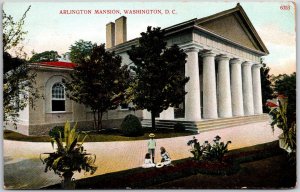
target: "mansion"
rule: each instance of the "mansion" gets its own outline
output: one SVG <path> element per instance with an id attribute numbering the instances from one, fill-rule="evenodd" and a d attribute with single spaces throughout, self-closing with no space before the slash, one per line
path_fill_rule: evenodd
<path id="1" fill-rule="evenodd" d="M 191 78 L 185 87 L 186 92 L 185 101 L 177 108 L 170 107 L 158 116 L 157 120 L 196 122 L 215 119 L 221 119 L 245 116 L 259 116 L 263 114 L 262 109 L 261 78 L 260 80 L 261 57 L 269 53 L 241 5 L 237 4 L 234 8 L 206 17 L 198 19 L 193 19 L 165 28 L 165 40 L 168 46 L 176 44 L 187 53 L 187 60 L 184 75 Z M 59 61 L 61 62 L 46 62 L 31 64 L 37 66 L 37 85 L 45 97 L 36 101 L 34 109 L 28 106 L 20 113 L 17 131 L 27 135 L 46 135 L 51 128 L 58 125 L 62 125 L 68 120 L 72 122 L 78 122 L 78 126 L 84 128 L 92 128 L 92 112 L 83 105 L 74 102 L 67 98 L 62 79 L 69 79 L 69 73 L 75 64 Z M 114 52 L 122 57 L 122 64 L 132 64 L 127 53 L 131 46 L 138 44 L 138 38 L 127 41 L 127 18 L 123 16 L 106 25 L 106 49 Z M 151 114 L 147 111 L 131 111 L 125 106 L 121 106 L 117 109 L 109 111 L 103 116 L 103 127 L 118 127 L 126 115 L 133 114 L 144 120 L 151 119 Z"/>

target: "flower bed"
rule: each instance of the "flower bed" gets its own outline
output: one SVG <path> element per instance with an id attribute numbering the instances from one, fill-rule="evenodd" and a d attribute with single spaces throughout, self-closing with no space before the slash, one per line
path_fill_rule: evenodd
<path id="1" fill-rule="evenodd" d="M 238 173 L 240 166 L 238 164 L 258 160 L 278 155 L 283 154 L 283 150 L 278 147 L 278 143 L 275 143 L 269 147 L 264 147 L 257 150 L 241 151 L 238 150 L 223 157 L 223 162 L 211 161 L 196 161 L 191 158 L 183 159 L 172 162 L 174 166 L 165 166 L 161 168 L 149 168 L 147 169 L 139 168 L 101 175 L 88 178 L 82 179 L 76 181 L 76 189 L 126 189 L 124 188 L 142 189 L 162 183 L 186 177 L 200 173 L 202 174 L 217 175 L 228 175 Z M 46 189 L 56 189 L 60 188 L 60 185 L 47 186 Z"/>

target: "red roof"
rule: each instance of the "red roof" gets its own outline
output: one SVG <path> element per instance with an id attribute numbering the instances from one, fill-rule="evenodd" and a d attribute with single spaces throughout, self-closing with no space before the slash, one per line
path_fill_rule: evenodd
<path id="1" fill-rule="evenodd" d="M 55 61 L 53 62 L 40 62 L 37 64 L 44 66 L 54 67 L 67 68 L 71 68 L 71 69 L 75 67 L 76 64 L 69 62 Z"/>

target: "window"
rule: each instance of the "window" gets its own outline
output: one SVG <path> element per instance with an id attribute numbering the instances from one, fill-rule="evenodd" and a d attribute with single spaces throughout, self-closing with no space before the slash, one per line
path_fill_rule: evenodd
<path id="1" fill-rule="evenodd" d="M 52 87 L 52 111 L 65 111 L 65 89 L 63 84 L 61 83 L 55 83 Z"/>

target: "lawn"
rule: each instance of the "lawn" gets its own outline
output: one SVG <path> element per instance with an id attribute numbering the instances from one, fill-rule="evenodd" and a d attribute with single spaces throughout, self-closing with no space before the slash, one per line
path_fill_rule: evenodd
<path id="1" fill-rule="evenodd" d="M 99 142 L 120 141 L 127 141 L 140 140 L 144 140 L 149 139 L 149 135 L 150 131 L 148 130 L 145 131 L 144 135 L 135 137 L 129 137 L 123 136 L 120 130 L 112 129 L 108 129 L 110 130 L 104 130 L 99 133 L 97 132 L 89 132 L 85 142 Z M 11 140 L 25 141 L 32 142 L 50 142 L 50 137 L 48 136 L 28 136 L 8 130 L 4 130 L 4 139 Z M 189 131 L 180 132 L 176 132 L 173 130 L 162 129 L 155 131 L 155 138 L 157 139 L 164 138 L 168 138 L 184 136 L 193 135 L 195 134 L 195 132 Z"/>
<path id="2" fill-rule="evenodd" d="M 190 158 L 173 161 L 173 166 L 159 168 L 150 168 L 148 169 L 138 168 L 117 172 L 100 175 L 88 178 L 82 179 L 76 181 L 76 189 L 157 189 L 229 189 L 248 188 L 252 189 L 259 188 L 271 189 L 280 188 L 291 188 L 295 186 L 296 182 L 296 169 L 295 165 L 291 165 L 288 161 L 286 153 L 278 147 L 278 141 L 259 145 L 231 151 L 226 156 L 238 163 L 238 169 L 227 174 L 210 174 L 206 171 L 203 171 L 207 174 L 199 173 L 199 171 L 207 168 L 206 167 L 194 161 Z M 45 187 L 45 189 L 60 189 L 60 184 Z M 212 170 L 210 166 L 206 169 Z"/>

